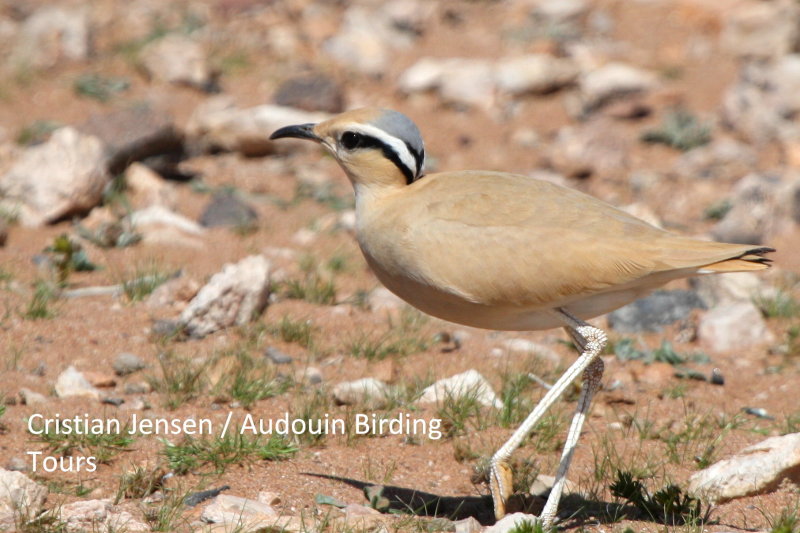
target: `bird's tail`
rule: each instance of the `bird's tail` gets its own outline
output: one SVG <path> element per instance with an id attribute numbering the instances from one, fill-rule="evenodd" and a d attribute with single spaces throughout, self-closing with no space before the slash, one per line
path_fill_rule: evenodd
<path id="1" fill-rule="evenodd" d="M 758 247 L 747 250 L 738 256 L 703 266 L 699 272 L 706 273 L 738 272 L 745 271 L 753 271 L 765 269 L 770 267 L 771 259 L 762 256 L 768 253 L 775 252 L 775 249 L 767 247 Z"/>

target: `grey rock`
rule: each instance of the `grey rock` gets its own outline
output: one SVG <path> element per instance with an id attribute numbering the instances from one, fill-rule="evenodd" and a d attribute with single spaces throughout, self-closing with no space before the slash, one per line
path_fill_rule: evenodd
<path id="1" fill-rule="evenodd" d="M 657 79 L 654 73 L 623 63 L 610 63 L 581 75 L 579 87 L 583 105 L 585 111 L 591 111 L 600 107 L 615 99 L 643 93 L 657 87 Z"/>
<path id="2" fill-rule="evenodd" d="M 706 305 L 696 292 L 685 290 L 661 290 L 614 311 L 608 315 L 608 323 L 611 328 L 622 333 L 659 332 L 666 326 L 687 318 L 694 309 L 706 309 Z"/>
<path id="3" fill-rule="evenodd" d="M 138 394 L 146 394 L 152 391 L 152 386 L 146 381 L 138 381 L 134 382 L 125 383 L 123 390 L 125 394 L 131 395 Z"/>
<path id="4" fill-rule="evenodd" d="M 257 501 L 226 494 L 220 494 L 201 512 L 201 520 L 208 523 L 218 524 L 233 525 L 240 527 L 244 530 L 249 530 L 261 528 L 269 528 L 275 524 L 278 514 L 271 506 Z"/>
<path id="5" fill-rule="evenodd" d="M 9 458 L 6 464 L 5 469 L 9 471 L 22 472 L 29 470 L 28 463 L 23 459 L 19 457 L 16 456 Z"/>
<path id="6" fill-rule="evenodd" d="M 323 74 L 313 73 L 291 78 L 280 84 L 272 100 L 276 105 L 311 111 L 321 111 L 329 113 L 341 113 L 344 109 L 344 92 L 341 86 L 332 78 Z"/>
<path id="7" fill-rule="evenodd" d="M 208 100 L 195 110 L 186 127 L 186 132 L 196 150 L 218 150 L 237 151 L 249 156 L 261 156 L 273 153 L 309 149 L 310 143 L 300 140 L 282 140 L 280 144 L 270 140 L 269 136 L 276 130 L 286 125 L 320 122 L 330 117 L 328 113 L 310 112 L 292 108 L 273 105 L 262 105 L 250 108 L 237 108 L 230 97 L 220 96 Z"/>
<path id="8" fill-rule="evenodd" d="M 755 168 L 757 161 L 757 153 L 750 145 L 728 138 L 722 138 L 683 153 L 676 162 L 674 169 L 677 174 L 683 177 L 718 180 L 724 180 L 738 177 L 750 172 Z"/>
<path id="9" fill-rule="evenodd" d="M 417 402 L 421 404 L 441 402 L 450 397 L 457 398 L 468 396 L 474 396 L 477 401 L 483 405 L 502 409 L 502 403 L 496 395 L 488 381 L 476 370 L 472 369 L 465 372 L 438 381 L 424 390 Z"/>
<path id="10" fill-rule="evenodd" d="M 526 523 L 533 525 L 538 523 L 538 518 L 534 515 L 519 512 L 507 515 L 493 525 L 484 529 L 484 533 L 509 533 L 516 530 L 521 527 Z"/>
<path id="11" fill-rule="evenodd" d="M 800 432 L 767 439 L 744 449 L 736 454 L 692 475 L 689 486 L 689 493 L 716 504 L 722 503 L 736 498 L 775 491 L 783 481 L 787 480 L 794 483 L 800 483 Z"/>
<path id="12" fill-rule="evenodd" d="M 382 409 L 387 405 L 387 401 L 390 390 L 386 384 L 375 378 L 368 377 L 352 381 L 338 383 L 332 390 L 332 394 L 337 404 L 344 405 L 360 405 L 370 409 Z"/>
<path id="13" fill-rule="evenodd" d="M 114 360 L 112 367 L 115 372 L 118 376 L 123 376 L 131 374 L 143 369 L 147 366 L 145 363 L 140 357 L 135 354 L 127 352 L 120 352 Z"/>
<path id="14" fill-rule="evenodd" d="M 753 173 L 744 177 L 735 185 L 731 202 L 733 206 L 714 227 L 711 232 L 715 239 L 720 241 L 747 244 L 761 244 L 772 231 L 776 221 L 777 199 L 778 192 L 781 187 L 781 176 L 770 174 Z"/>
<path id="15" fill-rule="evenodd" d="M 790 54 L 771 61 L 748 62 L 741 67 L 737 81 L 724 94 L 721 115 L 725 126 L 741 135 L 747 140 L 757 145 L 763 144 L 776 139 L 797 139 L 800 134 L 800 124 L 793 119 L 800 111 L 800 54 Z"/>
<path id="16" fill-rule="evenodd" d="M 104 189 L 110 178 L 106 168 L 106 158 L 102 142 L 97 137 L 85 135 L 70 127 L 64 127 L 55 131 L 47 142 L 27 148 L 9 170 L 0 177 L 0 197 L 4 197 L 4 204 L 19 208 L 19 217 L 22 224 L 29 226 L 39 226 L 67 216 L 86 212 L 99 203 Z"/>
<path id="17" fill-rule="evenodd" d="M 545 93 L 553 91 L 575 82 L 579 73 L 577 65 L 569 59 L 556 58 L 547 54 L 532 54 L 515 58 L 504 58 L 498 62 L 495 75 L 498 88 L 513 95 L 528 93 Z"/>
<path id="18" fill-rule="evenodd" d="M 614 133 L 616 129 L 610 126 L 607 119 L 601 118 L 576 126 L 567 126 L 560 128 L 553 142 L 547 151 L 548 159 L 555 170 L 569 177 L 578 178 L 585 178 L 594 174 L 602 174 L 617 173 L 628 165 L 627 155 L 630 151 L 630 141 Z"/>
<path id="19" fill-rule="evenodd" d="M 223 491 L 231 489 L 229 485 L 224 485 L 217 488 L 200 491 L 189 494 L 184 498 L 184 504 L 192 508 L 202 502 L 220 495 Z"/>
<path id="20" fill-rule="evenodd" d="M 153 321 L 151 328 L 151 333 L 158 337 L 173 337 L 181 334 L 183 326 L 178 320 L 158 319 Z"/>
<path id="21" fill-rule="evenodd" d="M 297 382 L 313 385 L 320 385 L 323 381 L 323 376 L 321 370 L 317 367 L 313 366 L 309 366 L 298 370 L 295 374 Z"/>
<path id="22" fill-rule="evenodd" d="M 144 104 L 104 113 L 94 113 L 78 129 L 84 133 L 98 137 L 107 147 L 109 173 L 114 174 L 121 173 L 130 163 L 166 154 L 177 155 L 183 151 L 183 136 L 177 129 L 169 111 L 153 104 Z"/>
<path id="23" fill-rule="evenodd" d="M 235 264 L 226 264 L 221 271 L 214 275 L 192 300 L 180 316 L 180 321 L 184 326 L 187 333 L 193 337 L 203 337 L 215 331 L 235 325 L 243 325 L 261 313 L 267 305 L 270 288 L 270 263 L 264 256 L 252 255 Z"/>
<path id="24" fill-rule="evenodd" d="M 76 397 L 84 397 L 96 400 L 100 397 L 99 391 L 76 369 L 72 366 L 70 366 L 60 374 L 56 380 L 55 389 L 56 393 L 59 398 Z"/>
<path id="25" fill-rule="evenodd" d="M 8 59 L 9 64 L 17 67 L 21 65 L 41 69 L 50 68 L 64 61 L 79 61 L 87 59 L 91 51 L 91 36 L 90 13 L 88 6 L 42 6 L 24 21 L 18 35 L 17 42 Z"/>
<path id="26" fill-rule="evenodd" d="M 215 76 L 211 68 L 203 44 L 190 37 L 176 33 L 172 33 L 149 44 L 142 49 L 140 56 L 141 63 L 146 71 L 153 79 L 174 84 L 190 86 L 209 92 L 215 90 Z"/>
<path id="27" fill-rule="evenodd" d="M 91 530 L 105 524 L 112 506 L 110 500 L 84 500 L 62 505 L 59 510 L 61 520 L 66 522 L 67 531 L 82 531 Z"/>
<path id="28" fill-rule="evenodd" d="M 264 354 L 272 363 L 277 364 L 291 364 L 294 360 L 291 356 L 273 347 L 267 347 L 264 352 Z"/>
<path id="29" fill-rule="evenodd" d="M 776 0 L 778 1 L 741 4 L 725 12 L 725 22 L 721 36 L 722 45 L 740 58 L 749 59 L 766 59 L 778 57 L 797 51 L 798 43 L 800 39 L 800 6 L 790 0 Z"/>
<path id="30" fill-rule="evenodd" d="M 205 227 L 239 227 L 250 226 L 256 223 L 258 219 L 258 214 L 252 207 L 233 194 L 229 193 L 214 194 L 210 202 L 206 205 L 200 218 L 200 224 Z"/>
<path id="31" fill-rule="evenodd" d="M 735 350 L 742 350 L 759 345 L 774 342 L 774 336 L 767 327 L 764 319 L 758 308 L 752 302 L 741 302 L 714 308 L 702 317 L 698 327 L 698 336 L 701 342 L 711 350 L 718 352 L 725 352 Z"/>
<path id="32" fill-rule="evenodd" d="M 24 474 L 17 472 L 0 469 L 0 527 L 13 526 L 16 517 L 23 516 L 32 518 L 38 515 L 48 495 L 48 488 L 33 481 Z"/>

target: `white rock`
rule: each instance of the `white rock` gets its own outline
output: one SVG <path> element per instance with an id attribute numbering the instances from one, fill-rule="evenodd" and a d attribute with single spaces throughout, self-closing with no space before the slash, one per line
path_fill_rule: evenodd
<path id="1" fill-rule="evenodd" d="M 362 405 L 369 409 L 383 409 L 387 404 L 387 398 L 390 392 L 388 386 L 378 379 L 369 377 L 351 381 L 338 383 L 332 390 L 332 395 L 337 403 L 343 405 Z"/>
<path id="2" fill-rule="evenodd" d="M 526 522 L 530 523 L 532 525 L 537 523 L 538 519 L 535 515 L 532 515 L 519 512 L 507 515 L 493 525 L 484 529 L 482 533 L 508 533 L 516 529 Z"/>
<path id="3" fill-rule="evenodd" d="M 128 197 L 134 210 L 156 205 L 163 206 L 172 210 L 177 204 L 176 192 L 173 186 L 165 180 L 158 174 L 142 163 L 134 162 L 125 169 L 125 181 Z"/>
<path id="4" fill-rule="evenodd" d="M 102 142 L 96 137 L 82 134 L 72 127 L 64 127 L 55 131 L 47 142 L 26 149 L 10 169 L 0 179 L 0 197 L 4 197 L 4 205 L 18 205 L 21 223 L 28 226 L 38 226 L 71 214 L 88 211 L 100 202 L 104 188 L 110 178 L 106 169 L 106 157 Z"/>
<path id="5" fill-rule="evenodd" d="M 569 59 L 556 58 L 548 54 L 533 54 L 520 57 L 502 59 L 497 66 L 495 75 L 498 88 L 512 94 L 535 93 L 543 93 L 553 91 L 574 82 L 577 78 L 579 73 L 578 67 Z"/>
<path id="6" fill-rule="evenodd" d="M 464 519 L 458 520 L 454 522 L 455 529 L 455 533 L 479 533 L 483 530 L 483 526 L 473 517 L 470 516 Z"/>
<path id="7" fill-rule="evenodd" d="M 127 511 L 122 511 L 117 513 L 113 513 L 108 516 L 106 523 L 106 531 L 123 531 L 127 533 L 143 533 L 152 531 L 149 525 L 146 524 L 137 519 Z"/>
<path id="8" fill-rule="evenodd" d="M 765 59 L 779 57 L 795 51 L 800 35 L 800 26 L 797 21 L 800 16 L 800 7 L 793 0 L 779 0 L 770 2 L 746 3 L 724 11 L 726 15 L 721 41 L 725 48 L 742 58 L 758 58 Z"/>
<path id="9" fill-rule="evenodd" d="M 67 522 L 67 529 L 73 531 L 84 530 L 91 530 L 107 520 L 111 506 L 110 500 L 85 500 L 62 505 L 59 509 L 61 520 Z"/>
<path id="10" fill-rule="evenodd" d="M 774 337 L 767 327 L 760 311 L 752 302 L 741 302 L 715 308 L 711 310 L 702 317 L 698 329 L 698 336 L 701 342 L 713 351 L 722 352 L 745 349 L 755 346 L 774 342 Z"/>
<path id="11" fill-rule="evenodd" d="M 91 39 L 90 14 L 88 6 L 73 7 L 59 6 L 47 6 L 37 10 L 23 23 L 16 45 L 9 58 L 9 62 L 16 67 L 51 68 L 62 60 L 78 61 L 87 59 L 91 49 Z"/>
<path id="12" fill-rule="evenodd" d="M 180 322 L 185 326 L 187 333 L 194 337 L 202 337 L 220 329 L 236 325 L 243 325 L 262 312 L 267 305 L 270 288 L 270 262 L 262 255 L 252 255 L 235 264 L 226 264 L 221 271 L 214 275 L 192 300 L 180 315 Z"/>
<path id="13" fill-rule="evenodd" d="M 100 393 L 74 366 L 70 366 L 60 374 L 56 380 L 55 389 L 57 396 L 61 398 L 74 397 L 85 397 L 98 400 Z"/>
<path id="14" fill-rule="evenodd" d="M 477 370 L 472 369 L 467 371 L 439 381 L 424 389 L 417 403 L 421 404 L 442 402 L 449 397 L 458 398 L 469 396 L 474 396 L 478 402 L 485 406 L 490 406 L 501 409 L 503 405 L 488 382 Z"/>
<path id="15" fill-rule="evenodd" d="M 495 76 L 493 64 L 487 60 L 479 59 L 453 58 L 422 58 L 403 73 L 400 77 L 398 83 L 401 90 L 408 93 L 436 89 L 444 101 L 448 103 L 488 108 L 493 104 L 495 87 Z"/>
<path id="16" fill-rule="evenodd" d="M 783 481 L 787 479 L 795 483 L 800 482 L 800 432 L 781 436 L 769 438 L 757 444 L 748 447 L 731 457 L 718 462 L 707 468 L 692 475 L 688 493 L 717 504 L 740 497 L 775 491 Z"/>
<path id="17" fill-rule="evenodd" d="M 534 355 L 553 364 L 558 364 L 562 361 L 558 353 L 546 345 L 522 338 L 507 339 L 503 344 L 506 349 L 511 353 L 527 355 Z"/>
<path id="18" fill-rule="evenodd" d="M 19 394 L 22 399 L 24 405 L 40 405 L 48 402 L 47 396 L 36 392 L 24 387 L 19 389 Z"/>
<path id="19" fill-rule="evenodd" d="M 208 523 L 218 523 L 240 527 L 244 530 L 267 528 L 275 524 L 279 514 L 271 506 L 261 502 L 232 495 L 220 494 L 202 511 L 201 520 Z"/>
<path id="20" fill-rule="evenodd" d="M 603 105 L 612 99 L 646 91 L 653 88 L 657 85 L 657 77 L 651 72 L 622 63 L 610 63 L 584 74 L 580 79 L 579 83 L 581 95 L 586 109 L 592 109 Z"/>
<path id="21" fill-rule="evenodd" d="M 213 74 L 209 65 L 206 53 L 202 44 L 190 37 L 176 33 L 172 33 L 149 44 L 142 49 L 140 57 L 143 67 L 152 78 L 157 80 L 175 84 L 186 85 L 203 89 L 208 87 L 213 80 Z"/>
<path id="22" fill-rule="evenodd" d="M 16 517 L 23 515 L 33 518 L 38 515 L 48 495 L 48 488 L 33 481 L 20 472 L 10 471 L 0 468 L 0 527 L 13 526 Z"/>
<path id="23" fill-rule="evenodd" d="M 151 206 L 131 213 L 130 218 L 132 224 L 136 229 L 145 233 L 154 227 L 167 227 L 176 229 L 187 234 L 199 236 L 205 234 L 205 228 L 196 222 L 184 216 L 177 213 L 162 205 L 153 205 Z"/>
<path id="24" fill-rule="evenodd" d="M 283 106 L 263 105 L 250 108 L 236 108 L 231 97 L 219 96 L 208 100 L 196 108 L 186 127 L 187 134 L 202 146 L 240 152 L 246 155 L 259 156 L 278 151 L 286 152 L 298 149 L 306 149 L 313 144 L 301 140 L 281 139 L 280 143 L 269 140 L 269 136 L 277 129 L 289 125 L 322 122 L 331 116 L 327 113 L 311 112 Z"/>
<path id="25" fill-rule="evenodd" d="M 323 50 L 338 62 L 364 74 L 375 76 L 383 74 L 387 68 L 391 57 L 391 49 L 387 37 L 378 29 L 381 25 L 372 11 L 360 6 L 354 6 L 347 10 L 342 27 L 338 33 L 323 44 Z"/>

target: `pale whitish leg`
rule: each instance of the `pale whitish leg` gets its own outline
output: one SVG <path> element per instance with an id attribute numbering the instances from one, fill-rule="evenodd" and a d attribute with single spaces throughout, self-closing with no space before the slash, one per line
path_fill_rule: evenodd
<path id="1" fill-rule="evenodd" d="M 578 400 L 577 408 L 567 435 L 560 464 L 555 477 L 555 481 L 541 515 L 541 522 L 547 527 L 551 526 L 557 514 L 558 506 L 566 480 L 567 473 L 580 435 L 582 426 L 588 413 L 592 398 L 600 387 L 604 366 L 602 359 L 596 358 L 584 372 L 584 378 L 583 387 Z"/>
<path id="2" fill-rule="evenodd" d="M 582 348 L 581 355 L 544 396 L 522 424 L 502 447 L 496 452 L 491 461 L 490 478 L 490 486 L 493 498 L 495 515 L 498 520 L 505 515 L 505 504 L 512 492 L 512 474 L 507 462 L 510 456 L 530 433 L 538 422 L 550 407 L 554 404 L 569 386 L 597 357 L 605 345 L 607 337 L 603 331 L 588 324 L 559 309 L 555 311 L 564 322 L 576 332 L 585 342 L 579 342 Z M 553 497 L 555 486 L 548 500 Z"/>

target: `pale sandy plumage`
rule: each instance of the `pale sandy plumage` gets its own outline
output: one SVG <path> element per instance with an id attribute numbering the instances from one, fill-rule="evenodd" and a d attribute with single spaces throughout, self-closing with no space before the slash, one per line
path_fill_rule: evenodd
<path id="1" fill-rule="evenodd" d="M 564 326 L 583 352 L 493 459 L 490 480 L 497 518 L 503 516 L 511 489 L 511 473 L 505 461 L 571 381 L 584 374 L 584 387 L 567 439 L 556 481 L 540 518 L 547 527 L 554 519 L 572 453 L 593 394 L 599 387 L 603 361 L 597 358 L 605 343 L 605 334 L 584 320 L 612 311 L 673 280 L 699 274 L 766 269 L 764 254 L 774 250 L 764 247 L 703 241 L 666 232 L 581 192 L 521 175 L 487 171 L 457 171 L 423 175 L 424 149 L 417 127 L 405 116 L 390 110 L 370 108 L 348 112 L 321 123 L 286 127 L 275 132 L 272 138 L 297 137 L 318 141 L 332 153 L 351 180 L 356 193 L 356 235 L 365 258 L 381 282 L 394 293 L 426 313 L 460 324 L 497 330 L 532 330 Z"/>

